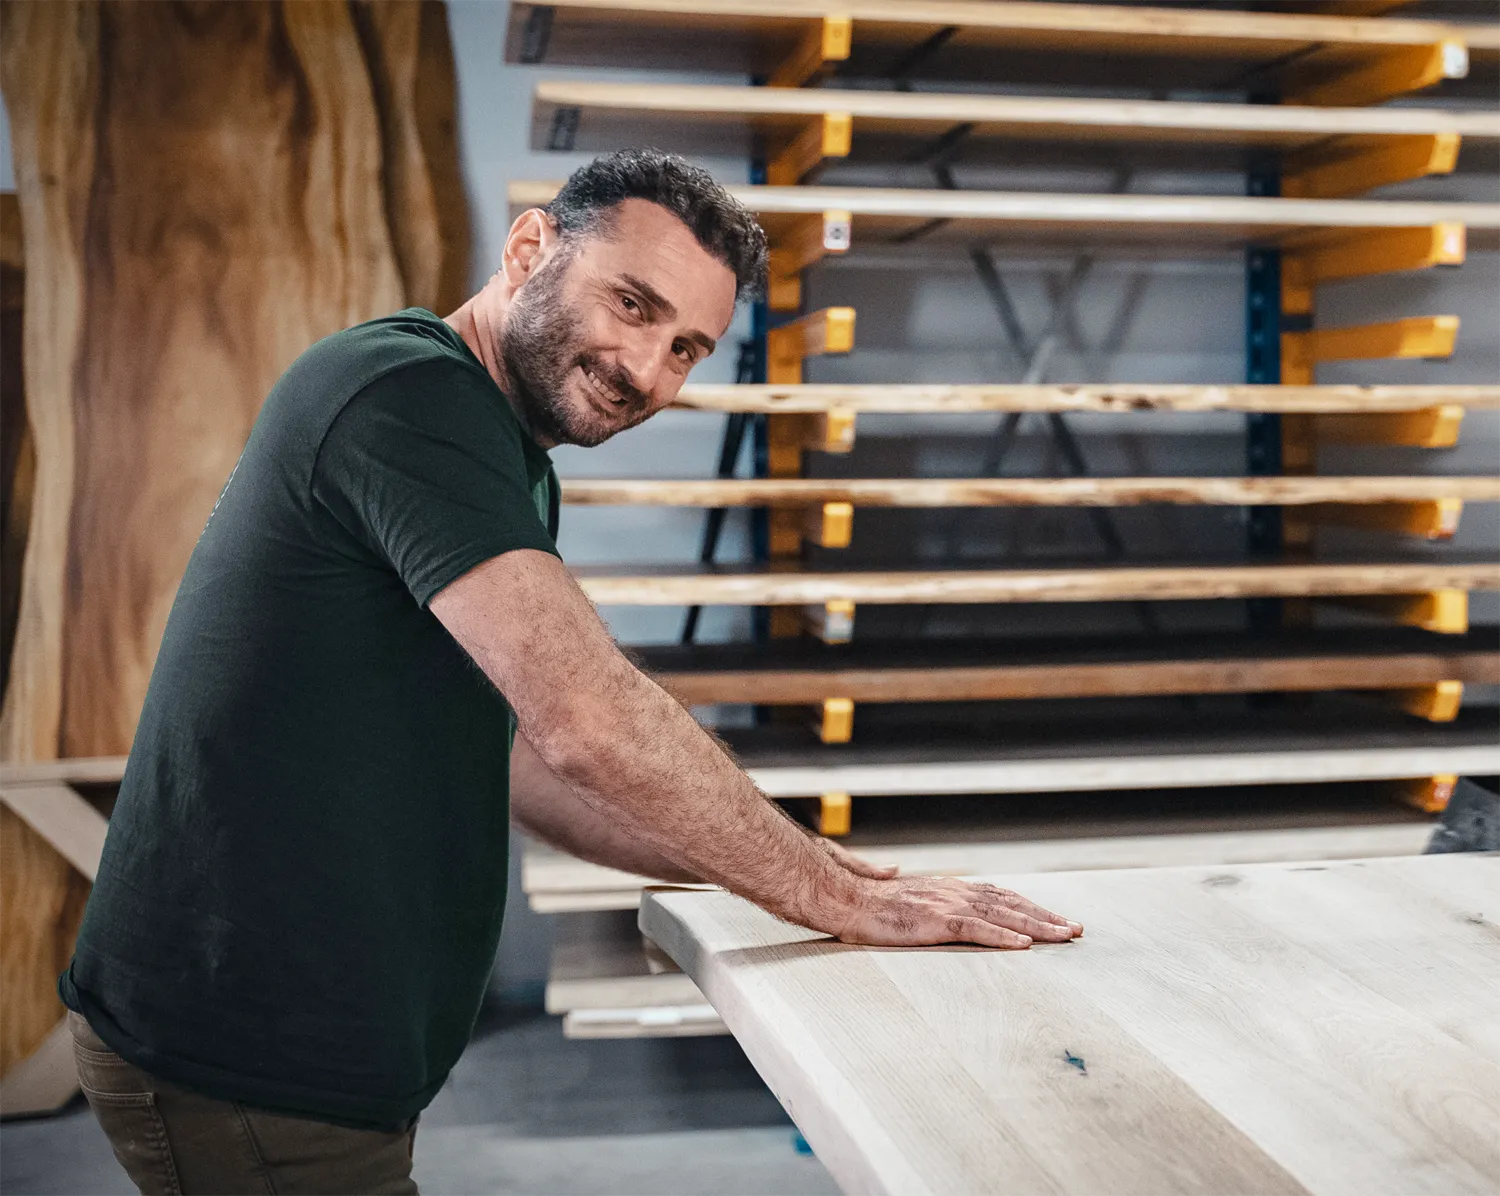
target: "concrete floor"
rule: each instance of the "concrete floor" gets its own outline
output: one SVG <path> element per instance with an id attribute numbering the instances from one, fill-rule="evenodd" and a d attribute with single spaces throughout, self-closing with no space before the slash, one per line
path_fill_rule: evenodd
<path id="1" fill-rule="evenodd" d="M 838 1192 L 831 1178 L 815 1158 L 798 1153 L 791 1124 L 731 1038 L 571 1041 L 562 1037 L 560 1020 L 535 1009 L 495 1005 L 485 1010 L 471 1047 L 423 1118 L 416 1145 L 416 1178 L 426 1194 L 524 1193 L 528 1196 L 663 1196 L 688 1193 L 715 1196 L 775 1192 L 782 1196 Z M 0 1128 L 0 1188 L 9 1196 L 127 1196 L 133 1189 L 82 1101 L 57 1117 L 8 1123 Z"/>

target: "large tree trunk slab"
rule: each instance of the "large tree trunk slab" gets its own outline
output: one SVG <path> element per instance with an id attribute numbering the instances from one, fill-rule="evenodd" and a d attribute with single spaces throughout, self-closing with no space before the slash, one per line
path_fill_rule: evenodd
<path id="1" fill-rule="evenodd" d="M 6 519 L 26 518 L 0 727 L 0 759 L 16 762 L 128 753 L 165 620 L 188 557 L 270 388 L 289 363 L 316 339 L 410 303 L 458 304 L 468 238 L 454 143 L 452 59 L 442 7 L 431 0 L 390 0 L 377 6 L 330 0 L 110 4 L 92 0 L 8 0 L 0 9 L 0 81 L 10 118 L 24 252 L 5 254 L 24 258 L 24 419 L 7 407 L 5 425 L 24 430 L 25 452 L 5 459 Z M 3 866 L 0 1075 L 38 1050 L 63 1013 L 52 986 L 71 951 L 88 882 L 7 810 L 0 825 Z"/>
<path id="2" fill-rule="evenodd" d="M 281 3 L 104 5 L 82 2 L 6 4 L 3 84 L 11 113 L 28 260 L 44 264 L 27 281 L 27 410 L 38 465 L 18 624 L 0 733 L 0 750 L 12 761 L 127 751 L 159 638 L 183 566 L 267 391 L 285 366 L 313 340 L 411 301 L 437 306 L 456 301 L 464 264 L 463 215 L 452 132 L 452 64 L 442 12 L 417 0 L 366 7 L 336 0 Z"/>

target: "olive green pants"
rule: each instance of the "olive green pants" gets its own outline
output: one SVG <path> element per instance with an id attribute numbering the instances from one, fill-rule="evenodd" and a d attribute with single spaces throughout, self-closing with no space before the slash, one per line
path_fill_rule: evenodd
<path id="1" fill-rule="evenodd" d="M 392 1133 L 344 1128 L 313 1120 L 271 1113 L 239 1104 L 208 1098 L 154 1078 L 110 1051 L 80 1015 L 68 1015 L 81 1086 L 121 1165 L 142 1193 L 232 1196 L 247 1194 L 334 1193 L 415 1194 L 418 1190 L 411 1177 L 415 1122 L 408 1131 Z"/>

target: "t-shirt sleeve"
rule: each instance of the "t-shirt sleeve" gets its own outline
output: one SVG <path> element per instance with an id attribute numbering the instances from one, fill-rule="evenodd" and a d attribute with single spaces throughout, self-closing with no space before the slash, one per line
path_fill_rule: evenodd
<path id="1" fill-rule="evenodd" d="M 555 543 L 540 517 L 529 486 L 521 427 L 491 384 L 456 362 L 430 361 L 403 367 L 366 386 L 347 402 L 326 433 L 312 471 L 312 494 L 352 535 L 391 565 L 422 607 L 445 586 L 480 563 L 511 550 L 532 549 L 557 554 Z"/>

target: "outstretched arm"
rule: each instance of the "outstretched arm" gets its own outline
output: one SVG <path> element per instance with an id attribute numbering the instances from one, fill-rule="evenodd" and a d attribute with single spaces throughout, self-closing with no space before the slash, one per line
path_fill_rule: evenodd
<path id="1" fill-rule="evenodd" d="M 645 846 L 690 874 L 737 892 L 781 918 L 855 942 L 907 945 L 965 941 L 1000 947 L 1025 947 L 1035 939 L 1059 941 L 1074 937 L 1076 925 L 995 887 L 937 878 L 874 879 L 853 874 L 769 804 L 748 777 L 674 699 L 632 665 L 616 647 L 584 594 L 559 560 L 545 552 L 520 548 L 490 559 L 448 585 L 429 604 L 433 612 L 506 697 L 517 715 L 519 730 L 548 769 L 605 819 L 628 828 Z"/>
<path id="2" fill-rule="evenodd" d="M 523 736 L 517 735 L 511 757 L 511 811 L 513 820 L 528 833 L 550 845 L 592 863 L 671 883 L 701 883 L 701 879 L 647 846 L 640 838 L 594 808 L 551 772 Z M 831 841 L 816 836 L 797 824 L 827 854 L 856 875 L 885 879 L 897 875 L 898 868 L 873 865 Z"/>

